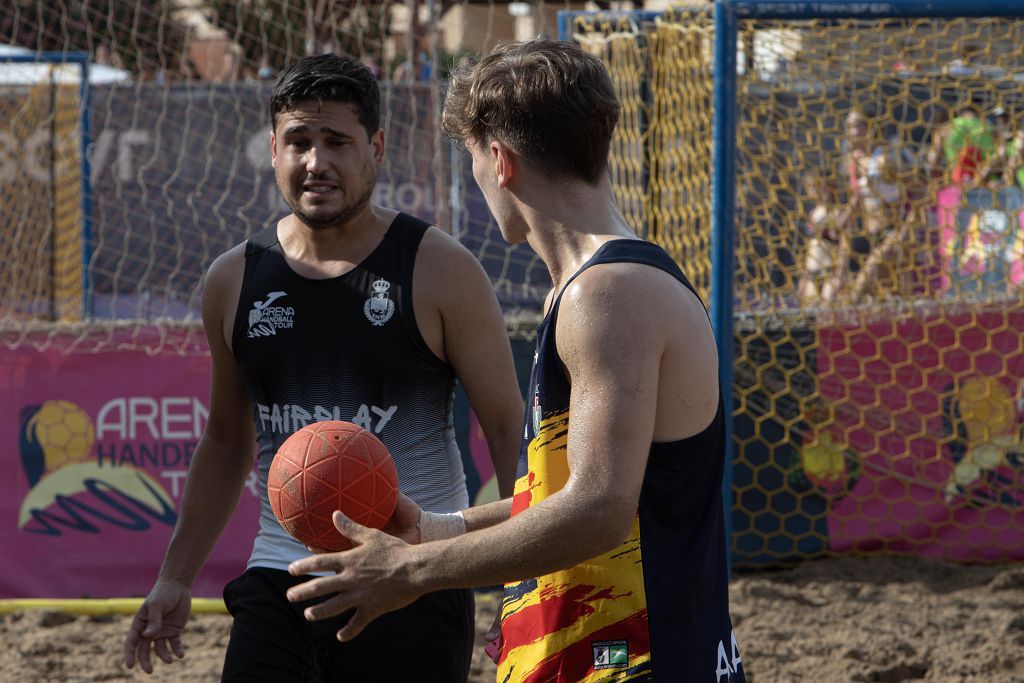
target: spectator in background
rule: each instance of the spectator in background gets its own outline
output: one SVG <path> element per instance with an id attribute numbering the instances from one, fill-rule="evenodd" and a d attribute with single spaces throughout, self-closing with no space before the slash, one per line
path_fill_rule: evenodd
<path id="1" fill-rule="evenodd" d="M 376 79 L 380 79 L 381 75 L 381 69 L 379 64 L 373 56 L 368 54 L 363 54 L 360 58 L 360 62 L 369 69 Z"/>
<path id="2" fill-rule="evenodd" d="M 1012 133 L 1009 113 L 1003 107 L 999 106 L 992 110 L 992 124 L 994 136 L 997 142 L 1007 141 Z"/>
<path id="3" fill-rule="evenodd" d="M 1006 146 L 1006 173 L 1009 175 L 1016 187 L 1020 189 L 1024 189 L 1024 127 L 1018 126 L 1011 134 L 1010 138 Z"/>
<path id="4" fill-rule="evenodd" d="M 118 52 L 111 47 L 109 43 L 104 41 L 97 45 L 93 60 L 95 64 L 110 66 L 119 69 L 123 69 L 123 62 Z"/>
<path id="5" fill-rule="evenodd" d="M 413 57 L 403 60 L 396 66 L 392 75 L 392 81 L 396 83 L 414 83 L 419 79 L 424 70 L 422 56 L 417 52 Z"/>
<path id="6" fill-rule="evenodd" d="M 987 172 L 983 175 L 987 186 L 996 183 L 1010 187 L 1024 188 L 1024 131 L 1019 126 L 1015 126 L 1009 113 L 1001 107 L 997 107 L 993 112 L 993 135 L 995 143 L 995 152 L 991 161 L 986 167 Z M 995 178 L 996 173 L 1001 177 Z"/>
<path id="7" fill-rule="evenodd" d="M 220 72 L 215 79 L 218 82 L 235 82 L 241 79 L 242 75 L 242 59 L 241 50 L 235 45 L 231 45 L 225 52 L 222 58 L 222 67 Z"/>
<path id="8" fill-rule="evenodd" d="M 936 106 L 931 109 L 930 123 L 931 127 L 928 147 L 924 156 L 923 169 L 926 180 L 930 186 L 935 185 L 941 186 L 945 184 L 947 172 L 945 152 L 944 153 L 945 141 L 951 129 L 951 124 L 947 109 L 942 106 Z"/>
<path id="9" fill-rule="evenodd" d="M 187 81 L 202 80 L 202 77 L 194 60 L 187 56 L 183 56 L 179 64 L 179 70 L 181 79 Z"/>
<path id="10" fill-rule="evenodd" d="M 260 64 L 256 75 L 258 80 L 271 80 L 275 78 L 275 73 L 273 68 L 270 64 L 269 56 L 263 55 L 261 58 Z"/>
<path id="11" fill-rule="evenodd" d="M 160 55 L 153 49 L 146 49 L 139 52 L 137 65 L 138 73 L 138 80 L 141 82 L 150 82 L 161 84 L 165 83 L 165 74 L 160 62 Z"/>
<path id="12" fill-rule="evenodd" d="M 1024 281 L 1024 228 L 1021 224 L 1024 195 L 1020 188 L 1024 181 L 1021 150 L 1024 145 L 1024 135 L 1012 125 L 1010 115 L 1000 107 L 993 110 L 991 123 L 985 121 L 972 109 L 961 120 L 960 129 L 953 127 L 945 142 L 947 151 L 959 149 L 959 159 L 969 155 L 969 163 L 961 165 L 970 173 L 962 173 L 955 203 L 946 202 L 947 210 L 952 212 L 946 220 L 941 243 L 946 285 L 958 298 L 986 298 L 1007 296 Z"/>
<path id="13" fill-rule="evenodd" d="M 981 166 L 978 185 L 965 190 L 965 206 L 961 212 L 958 238 L 954 246 L 954 263 L 956 267 L 957 292 L 961 296 L 972 295 L 984 298 L 1004 296 L 1021 284 L 1024 269 L 1024 230 L 1021 226 L 1021 211 L 1024 207 L 1024 193 L 1016 187 L 1005 156 L 997 154 Z"/>
<path id="14" fill-rule="evenodd" d="M 978 46 L 973 43 L 967 43 L 962 45 L 961 52 L 961 57 L 951 60 L 946 68 L 946 73 L 951 76 L 965 77 L 974 75 L 976 71 L 976 66 Z"/>
<path id="15" fill-rule="evenodd" d="M 814 171 L 803 177 L 802 182 L 805 195 L 813 204 L 806 216 L 803 228 L 808 238 L 803 268 L 798 284 L 798 296 L 802 307 L 834 303 L 845 285 L 849 274 L 850 239 L 848 232 L 851 218 L 858 199 L 855 193 L 849 206 L 840 210 L 835 184 Z"/>
<path id="16" fill-rule="evenodd" d="M 393 81 L 401 83 L 410 83 L 429 80 L 432 74 L 432 66 L 427 43 L 425 37 L 419 41 L 418 47 L 414 49 L 411 56 L 407 55 L 405 59 L 396 66 L 392 76 Z"/>
<path id="17" fill-rule="evenodd" d="M 951 169 L 951 179 L 955 184 L 971 184 L 977 178 L 980 165 L 985 160 L 993 156 L 996 150 L 996 146 L 991 126 L 979 116 L 976 108 L 973 104 L 962 108 L 955 116 L 950 124 L 949 130 L 943 141 L 943 147 L 947 163 L 947 167 Z"/>
<path id="18" fill-rule="evenodd" d="M 868 119 L 864 112 L 853 109 L 846 118 L 845 140 L 846 154 L 844 166 L 848 175 L 852 208 L 860 220 L 861 233 L 850 241 L 858 271 L 849 296 L 855 302 L 868 298 L 884 298 L 902 289 L 900 269 L 906 260 L 904 256 L 911 214 L 911 188 L 916 186 L 916 160 L 897 140 L 878 144 L 869 129 Z"/>

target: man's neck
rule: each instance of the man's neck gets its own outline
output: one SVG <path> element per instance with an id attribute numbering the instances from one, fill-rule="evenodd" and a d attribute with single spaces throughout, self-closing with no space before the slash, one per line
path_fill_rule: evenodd
<path id="1" fill-rule="evenodd" d="M 308 277 L 333 277 L 343 274 L 362 261 L 379 245 L 397 212 L 370 205 L 366 211 L 337 226 L 312 227 L 304 223 L 293 214 L 281 220 L 278 225 L 278 237 L 286 257 L 294 269 Z"/>
<path id="2" fill-rule="evenodd" d="M 604 243 L 615 239 L 636 238 L 615 206 L 609 187 L 605 182 L 594 187 L 575 185 L 559 187 L 558 192 L 547 195 L 547 200 L 533 202 L 524 209 L 524 217 L 528 226 L 527 241 L 548 268 L 555 290 L 560 289 L 566 280 L 582 267 Z"/>

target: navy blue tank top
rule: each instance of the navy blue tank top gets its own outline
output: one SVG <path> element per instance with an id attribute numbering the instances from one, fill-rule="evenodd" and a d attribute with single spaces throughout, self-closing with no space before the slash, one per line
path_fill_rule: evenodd
<path id="1" fill-rule="evenodd" d="M 244 276 L 232 335 L 232 348 L 248 386 L 258 438 L 258 471 L 261 502 L 260 527 L 248 565 L 286 569 L 290 562 L 309 553 L 280 527 L 268 503 L 265 479 L 275 452 L 289 435 L 311 422 L 336 419 L 356 423 L 373 432 L 387 447 L 396 464 L 400 489 L 426 510 L 450 513 L 468 507 L 468 494 L 453 425 L 454 371 L 429 349 L 419 331 L 413 310 L 412 287 L 415 256 L 429 224 L 399 213 L 374 251 L 347 274 L 327 279 L 309 279 L 298 274 L 288 265 L 278 239 L 276 224 L 255 235 L 246 245 Z"/>
<path id="2" fill-rule="evenodd" d="M 499 662 L 498 681 L 629 681 L 745 683 L 743 666 L 729 616 L 728 572 L 721 491 L 725 448 L 724 409 L 720 398 L 717 414 L 705 431 L 681 440 L 651 445 L 633 530 L 622 545 L 576 566 L 535 579 L 507 584 L 502 606 L 502 652 Z M 560 490 L 568 480 L 567 447 L 570 384 L 562 368 L 554 341 L 561 293 L 538 329 L 537 347 L 528 396 L 527 419 L 512 510 L 514 515 Z M 623 239 L 605 243 L 566 284 L 594 265 L 610 263 L 639 263 L 666 271 L 693 292 L 693 287 L 664 249 L 645 241 Z"/>

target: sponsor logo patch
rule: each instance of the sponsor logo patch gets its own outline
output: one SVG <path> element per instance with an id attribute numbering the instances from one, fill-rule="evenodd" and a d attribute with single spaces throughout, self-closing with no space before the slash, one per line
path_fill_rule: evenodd
<path id="1" fill-rule="evenodd" d="M 594 662 L 594 670 L 608 669 L 613 668 L 626 668 L 628 664 L 628 641 L 624 640 L 614 640 L 612 641 L 601 641 L 592 643 Z"/>

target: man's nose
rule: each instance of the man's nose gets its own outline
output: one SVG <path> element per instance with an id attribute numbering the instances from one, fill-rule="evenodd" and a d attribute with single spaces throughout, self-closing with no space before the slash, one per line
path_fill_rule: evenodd
<path id="1" fill-rule="evenodd" d="M 316 146 L 311 146 L 306 154 L 306 167 L 307 173 L 316 174 L 326 170 L 326 155 L 320 152 Z"/>

